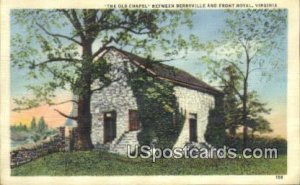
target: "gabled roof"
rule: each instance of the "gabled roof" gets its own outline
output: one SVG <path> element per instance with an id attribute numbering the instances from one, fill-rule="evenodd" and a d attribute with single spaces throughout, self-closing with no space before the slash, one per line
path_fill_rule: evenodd
<path id="1" fill-rule="evenodd" d="M 150 61 L 150 60 L 133 54 L 116 48 L 112 48 L 112 50 L 116 50 L 127 58 L 135 65 L 144 69 L 150 73 L 151 74 L 163 80 L 166 80 L 171 82 L 177 85 L 196 90 L 214 95 L 222 95 L 223 93 L 215 88 L 210 86 L 204 82 L 185 71 L 156 61 Z"/>

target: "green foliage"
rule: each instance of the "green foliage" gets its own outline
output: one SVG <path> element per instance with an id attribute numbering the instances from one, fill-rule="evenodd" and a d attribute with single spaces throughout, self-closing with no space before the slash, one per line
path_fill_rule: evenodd
<path id="1" fill-rule="evenodd" d="M 236 130 L 242 123 L 242 118 L 241 101 L 237 95 L 236 93 L 236 89 L 240 89 L 241 85 L 241 80 L 239 75 L 234 67 L 235 66 L 230 65 L 223 70 L 224 74 L 224 77 L 225 75 L 227 80 L 224 80 L 223 78 L 222 82 L 224 85 L 223 89 L 224 95 L 223 108 L 224 112 L 224 116 L 225 128 L 229 130 L 230 135 L 235 135 L 236 131 Z"/>
<path id="2" fill-rule="evenodd" d="M 101 176 L 105 175 L 109 176 L 118 175 L 139 175 L 143 176 L 152 175 L 266 175 L 287 174 L 287 156 L 281 156 L 277 159 L 205 159 L 160 159 L 153 164 L 150 159 L 130 159 L 126 157 L 114 154 L 103 152 L 61 152 L 48 155 L 24 165 L 12 169 L 11 175 L 14 176 Z"/>
<path id="3" fill-rule="evenodd" d="M 237 152 L 241 152 L 244 147 L 253 148 L 251 149 L 258 148 L 262 148 L 260 149 L 267 148 L 276 148 L 278 151 L 278 155 L 283 155 L 287 154 L 287 140 L 282 138 L 276 138 L 278 137 L 273 138 L 269 137 L 264 137 L 255 135 L 251 138 L 247 144 L 247 146 L 244 146 L 242 134 L 237 134 L 236 136 L 232 136 L 228 135 L 225 142 L 226 146 L 230 147 L 235 148 L 239 151 Z"/>
<path id="4" fill-rule="evenodd" d="M 266 103 L 263 103 L 260 101 L 256 92 L 251 92 L 248 97 L 249 101 L 248 105 L 249 113 L 248 117 L 247 124 L 252 130 L 252 134 L 254 134 L 254 132 L 265 133 L 271 132 L 273 131 L 270 126 L 270 122 L 263 117 L 262 114 L 270 114 L 271 110 L 271 109 L 266 108 Z"/>
<path id="5" fill-rule="evenodd" d="M 216 97 L 216 102 L 215 109 L 210 110 L 209 112 L 208 123 L 207 128 L 205 134 L 205 138 L 208 143 L 215 147 L 220 147 L 224 146 L 226 137 L 224 121 L 224 113 L 222 97 Z"/>
<path id="6" fill-rule="evenodd" d="M 224 29 L 219 31 L 222 33 L 221 39 L 201 45 L 201 49 L 204 49 L 207 53 L 207 55 L 203 55 L 202 61 L 206 63 L 210 71 L 209 75 L 218 79 L 222 78 L 222 72 L 226 67 L 230 66 L 235 68 L 237 75 L 244 78 L 246 77 L 248 72 L 252 72 L 257 71 L 256 75 L 260 75 L 262 78 L 269 74 L 268 76 L 277 70 L 280 70 L 282 63 L 284 59 L 277 55 L 276 51 L 282 50 L 285 46 L 283 44 L 286 38 L 286 22 L 287 12 L 284 10 L 231 10 L 227 12 L 229 16 L 226 21 L 226 25 Z M 249 71 L 246 71 L 247 55 L 250 62 Z"/>
<path id="7" fill-rule="evenodd" d="M 173 84 L 158 79 L 154 77 L 149 76 L 147 72 L 139 68 L 137 71 L 130 74 L 129 82 L 137 99 L 138 109 L 139 118 L 141 122 L 141 131 L 138 136 L 138 139 L 141 145 L 148 145 L 152 143 L 152 142 L 156 142 L 156 147 L 173 147 L 181 131 L 183 125 L 185 114 L 180 110 L 179 110 L 175 95 L 174 94 Z"/>
<path id="8" fill-rule="evenodd" d="M 281 44 L 286 40 L 286 22 L 287 14 L 286 10 L 230 10 L 228 13 L 229 17 L 227 18 L 225 28 L 219 32 L 223 33 L 221 39 L 203 44 L 200 48 L 207 52 L 201 59 L 208 66 L 209 72 L 208 74 L 213 78 L 221 80 L 222 76 L 222 72 L 226 67 L 230 66 L 235 69 L 238 76 L 245 78 L 248 72 L 254 72 L 263 78 L 272 74 L 277 70 L 280 70 L 284 60 L 281 56 L 278 56 L 276 51 L 284 49 L 285 45 Z M 247 72 L 246 62 L 247 64 L 247 54 L 249 58 L 249 71 Z"/>
<path id="9" fill-rule="evenodd" d="M 43 132 L 43 131 L 47 130 L 48 127 L 44 119 L 44 117 L 41 117 L 38 122 L 38 123 L 37 127 L 39 131 Z"/>
<path id="10" fill-rule="evenodd" d="M 19 124 L 15 124 L 10 126 L 11 130 L 16 131 L 27 131 L 27 127 L 25 123 L 24 125 L 21 121 Z"/>
<path id="11" fill-rule="evenodd" d="M 29 128 L 24 124 L 23 123 L 15 124 L 10 126 L 11 149 L 13 150 L 23 146 L 23 145 L 30 144 L 37 142 L 55 134 L 57 131 L 53 129 L 49 128 L 43 117 L 42 116 L 36 124 L 36 119 L 37 118 L 33 117 Z"/>
<path id="12" fill-rule="evenodd" d="M 14 67 L 27 70 L 29 79 L 39 79 L 40 84 L 31 85 L 26 88 L 34 94 L 33 98 L 22 98 L 14 100 L 18 107 L 13 110 L 20 111 L 38 106 L 44 103 L 54 105 L 53 98 L 57 89 L 71 90 L 74 95 L 88 97 L 92 90 L 91 85 L 94 80 L 99 79 L 106 87 L 111 81 L 108 71 L 109 67 L 101 54 L 112 46 L 120 48 L 126 47 L 130 51 L 144 56 L 151 55 L 152 51 L 158 47 L 166 48 L 165 53 L 169 56 L 173 56 L 169 53 L 178 53 L 177 50 L 186 49 L 187 44 L 183 37 L 175 37 L 177 25 L 186 25 L 191 27 L 191 21 L 188 17 L 193 13 L 189 11 L 147 10 L 129 10 L 125 9 L 117 10 L 110 9 L 106 10 L 67 9 L 37 10 L 25 10 L 14 10 L 11 12 L 13 24 L 24 30 L 27 34 L 18 33 L 12 36 L 11 45 L 11 57 Z M 91 50 L 95 44 L 98 48 Z"/>
<path id="13" fill-rule="evenodd" d="M 79 126 L 79 137 L 76 148 L 84 150 L 93 148 L 89 132 L 91 128 L 90 100 L 93 92 L 101 90 L 113 81 L 109 75 L 109 66 L 103 58 L 105 53 L 110 49 L 114 47 L 119 48 L 124 48 L 128 51 L 145 56 L 151 56 L 153 50 L 159 47 L 171 46 L 165 53 L 178 53 L 177 50 L 186 49 L 186 43 L 182 37 L 177 39 L 175 30 L 178 25 L 190 25 L 189 17 L 191 11 L 140 10 L 116 9 L 68 9 L 30 10 L 14 10 L 11 12 L 12 18 L 17 26 L 24 28 L 26 34 L 21 35 L 17 34 L 12 37 L 11 58 L 14 66 L 28 70 L 28 77 L 35 79 L 45 83 L 34 86 L 28 86 L 28 88 L 33 94 L 32 98 L 23 97 L 14 100 L 18 107 L 14 109 L 18 111 L 35 107 L 45 104 L 54 105 L 53 101 L 58 89 L 68 90 L 72 92 L 78 103 L 77 114 L 76 118 L 63 114 L 59 114 L 65 117 L 76 120 Z M 94 89 L 93 82 L 97 80 L 103 85 Z"/>
<path id="14" fill-rule="evenodd" d="M 262 133 L 271 131 L 268 121 L 263 118 L 263 114 L 269 114 L 270 110 L 266 108 L 266 104 L 261 102 L 255 92 L 255 87 L 249 87 L 253 75 L 258 76 L 262 79 L 270 79 L 272 74 L 277 70 L 281 70 L 281 65 L 285 65 L 283 57 L 277 55 L 277 51 L 281 50 L 286 46 L 282 44 L 286 39 L 286 22 L 287 14 L 286 10 L 229 10 L 225 28 L 221 31 L 222 35 L 221 39 L 198 46 L 205 50 L 206 54 L 200 59 L 207 64 L 208 74 L 211 78 L 211 80 L 218 81 L 223 88 L 225 94 L 224 99 L 224 114 L 225 126 L 233 136 L 237 128 L 241 126 L 251 127 L 253 132 L 258 131 Z M 245 130 L 245 139 L 247 136 L 247 130 Z"/>
<path id="15" fill-rule="evenodd" d="M 31 123 L 31 128 L 30 126 L 31 130 L 35 130 L 37 126 L 35 117 L 33 117 Z"/>
<path id="16" fill-rule="evenodd" d="M 231 65 L 223 70 L 224 79 L 221 81 L 224 85 L 223 89 L 224 95 L 224 120 L 226 129 L 228 129 L 229 133 L 234 136 L 236 134 L 236 130 L 243 125 L 242 114 L 242 101 L 237 95 L 236 89 L 237 90 L 241 88 L 241 76 L 239 76 L 237 70 Z M 247 99 L 247 107 L 248 111 L 247 116 L 247 125 L 251 128 L 253 133 L 258 132 L 263 133 L 272 131 L 270 128 L 270 123 L 261 116 L 263 114 L 269 114 L 271 110 L 266 108 L 266 104 L 261 102 L 256 92 L 252 91 L 248 92 Z"/>
<path id="17" fill-rule="evenodd" d="M 205 63 L 207 64 L 209 71 L 208 75 L 209 75 L 213 78 L 221 80 L 224 79 L 222 71 L 227 67 L 234 68 L 240 79 L 247 77 L 247 74 L 255 71 L 257 76 L 258 75 L 263 78 L 272 74 L 277 70 L 281 70 L 281 65 L 286 65 L 281 61 L 285 61 L 282 57 L 277 55 L 277 51 L 284 49 L 285 45 L 281 44 L 286 40 L 286 22 L 287 14 L 286 10 L 230 10 L 228 13 L 229 17 L 227 18 L 225 28 L 219 32 L 223 33 L 221 39 L 203 44 L 200 48 L 207 52 L 201 59 Z M 246 63 L 249 62 L 249 68 L 247 73 Z"/>
<path id="18" fill-rule="evenodd" d="M 43 115 L 39 120 L 37 124 L 36 122 L 36 118 L 34 117 L 33 117 L 29 127 L 28 129 L 25 123 L 24 125 L 21 121 L 19 124 L 15 124 L 11 126 L 11 129 L 17 131 L 34 131 L 43 132 L 48 130 L 48 126 L 44 119 Z"/>

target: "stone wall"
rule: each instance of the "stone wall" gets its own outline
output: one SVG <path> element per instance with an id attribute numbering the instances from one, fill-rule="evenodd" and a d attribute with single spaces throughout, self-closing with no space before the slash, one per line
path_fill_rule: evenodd
<path id="1" fill-rule="evenodd" d="M 112 77 L 114 82 L 99 92 L 94 92 L 91 99 L 92 128 L 91 138 L 94 145 L 103 144 L 104 140 L 103 113 L 111 111 L 116 111 L 116 139 L 113 141 L 117 141 L 119 137 L 121 137 L 124 132 L 129 130 L 129 109 L 137 110 L 136 98 L 135 98 L 131 89 L 127 82 L 127 78 L 128 70 L 134 70 L 133 66 L 121 56 L 116 52 L 110 52 L 105 55 L 105 59 L 112 65 L 110 73 Z M 101 84 L 96 80 L 93 85 L 95 89 Z"/>
<path id="2" fill-rule="evenodd" d="M 175 86 L 174 88 L 176 97 L 179 104 L 179 108 L 183 111 L 186 116 L 186 117 L 182 130 L 176 143 L 174 147 L 182 147 L 187 143 L 185 142 L 189 142 L 189 120 L 188 118 L 189 114 L 197 114 L 197 130 L 198 142 L 206 142 L 204 136 L 208 122 L 209 110 L 214 108 L 215 102 L 214 96 L 194 90 L 179 86 Z"/>
<path id="3" fill-rule="evenodd" d="M 36 144 L 28 146 L 24 146 L 16 150 L 11 151 L 10 154 L 10 164 L 11 168 L 13 168 L 32 161 L 40 157 L 53 153 L 58 152 L 65 151 L 65 127 L 59 127 L 58 130 L 59 131 L 57 135 L 51 137 L 46 140 L 41 141 L 36 143 Z"/>

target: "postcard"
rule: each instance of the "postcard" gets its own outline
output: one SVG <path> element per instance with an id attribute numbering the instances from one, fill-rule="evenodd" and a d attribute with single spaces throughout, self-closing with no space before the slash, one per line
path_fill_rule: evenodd
<path id="1" fill-rule="evenodd" d="M 169 2 L 163 1 L 83 1 L 79 0 L 47 1 L 30 0 L 26 1 L 2 0 L 1 8 L 1 184 L 196 184 L 296 184 L 300 182 L 299 158 L 300 154 L 299 146 L 299 2 L 295 0 L 285 1 L 192 1 L 182 0 Z"/>

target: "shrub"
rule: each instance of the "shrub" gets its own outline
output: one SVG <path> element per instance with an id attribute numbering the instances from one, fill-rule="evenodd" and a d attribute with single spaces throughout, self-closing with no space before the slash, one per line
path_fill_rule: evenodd
<path id="1" fill-rule="evenodd" d="M 205 134 L 205 138 L 207 142 L 215 147 L 222 147 L 225 143 L 226 135 L 225 131 L 224 118 L 224 113 L 222 107 L 222 99 L 217 97 L 216 98 L 216 108 L 209 111 L 209 115 L 207 129 Z"/>
<path id="2" fill-rule="evenodd" d="M 249 138 L 248 145 L 247 143 L 247 148 L 253 148 L 251 149 L 258 148 L 275 148 L 278 150 L 278 154 L 286 154 L 287 152 L 287 140 L 282 138 L 276 137 L 274 138 L 270 137 L 254 136 L 253 138 Z M 231 147 L 235 148 L 239 151 L 237 152 L 241 152 L 244 147 L 243 144 L 243 138 L 242 134 L 238 134 L 235 136 L 227 136 L 226 139 L 225 145 Z"/>
<path id="3" fill-rule="evenodd" d="M 138 112 L 139 118 L 141 122 L 141 131 L 138 135 L 138 140 L 141 145 L 150 145 L 155 139 L 156 147 L 173 147 L 179 135 L 183 125 L 184 120 L 184 116 L 179 109 L 178 104 L 176 98 L 174 94 L 174 88 L 173 84 L 160 80 L 154 77 L 150 77 L 145 71 L 139 69 L 137 71 L 130 73 L 131 77 L 129 81 L 136 98 L 137 96 Z"/>

